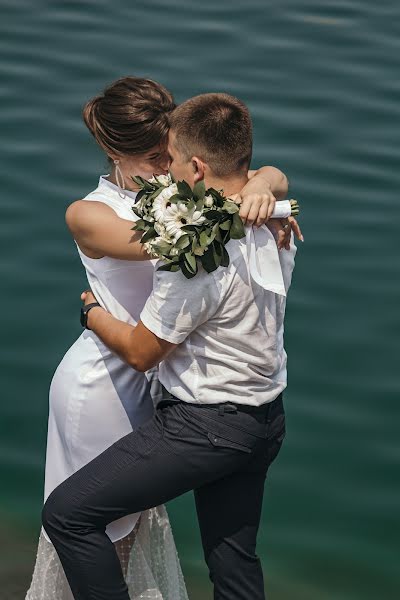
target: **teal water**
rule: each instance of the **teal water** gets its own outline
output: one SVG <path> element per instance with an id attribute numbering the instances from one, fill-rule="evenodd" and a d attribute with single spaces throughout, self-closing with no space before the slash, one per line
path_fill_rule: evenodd
<path id="1" fill-rule="evenodd" d="M 205 91 L 227 91 L 245 100 L 252 111 L 255 129 L 254 165 L 273 164 L 288 173 L 292 195 L 301 201 L 305 244 L 299 249 L 295 277 L 288 304 L 285 341 L 289 357 L 289 386 L 286 396 L 288 431 L 284 447 L 268 478 L 259 545 L 271 600 L 391 600 L 400 597 L 399 554 L 400 450 L 398 426 L 400 416 L 399 335 L 399 239 L 400 5 L 396 1 L 346 0 L 291 0 L 214 2 L 121 0 L 50 1 L 2 0 L 0 8 L 0 114 L 2 183 L 0 232 L 1 305 L 0 506 L 1 524 L 0 598 L 23 599 L 34 559 L 42 494 L 48 386 L 56 365 L 78 334 L 79 292 L 86 286 L 80 264 L 62 217 L 66 206 L 95 187 L 98 175 L 106 170 L 105 161 L 79 118 L 82 104 L 110 81 L 131 73 L 159 80 L 174 92 L 178 101 Z M 192 599 L 211 598 L 190 494 L 170 504 L 169 510 Z"/>

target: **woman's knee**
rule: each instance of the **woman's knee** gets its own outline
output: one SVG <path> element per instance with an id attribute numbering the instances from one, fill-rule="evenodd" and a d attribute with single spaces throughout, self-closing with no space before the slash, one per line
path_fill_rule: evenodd
<path id="1" fill-rule="evenodd" d="M 45 530 L 50 538 L 52 531 L 59 528 L 61 523 L 60 518 L 60 509 L 57 496 L 54 492 L 48 497 L 43 507 L 41 516 L 42 520 L 42 524 Z"/>

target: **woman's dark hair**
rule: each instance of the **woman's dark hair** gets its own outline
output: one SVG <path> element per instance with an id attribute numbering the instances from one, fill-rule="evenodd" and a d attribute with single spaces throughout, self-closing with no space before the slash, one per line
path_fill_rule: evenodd
<path id="1" fill-rule="evenodd" d="M 107 154 L 126 155 L 133 155 L 143 153 L 160 143 L 167 135 L 169 127 L 168 115 L 175 107 L 173 96 L 164 86 L 151 80 L 132 76 L 117 80 L 106 88 L 103 93 L 89 100 L 83 108 L 83 118 L 86 125 L 100 146 Z"/>

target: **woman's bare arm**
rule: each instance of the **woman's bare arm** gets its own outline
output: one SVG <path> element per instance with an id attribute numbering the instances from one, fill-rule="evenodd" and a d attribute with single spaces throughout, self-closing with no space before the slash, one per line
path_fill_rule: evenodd
<path id="1" fill-rule="evenodd" d="M 97 259 L 106 256 L 123 260 L 142 261 L 152 258 L 145 250 L 140 241 L 143 232 L 132 232 L 133 222 L 119 217 L 112 208 L 101 202 L 78 200 L 70 205 L 66 212 L 66 222 L 73 237 L 84 254 L 91 258 Z M 260 225 L 267 221 L 272 213 L 276 198 L 286 197 L 288 184 L 286 176 L 275 167 L 265 166 L 257 170 L 248 172 L 249 180 L 236 201 L 242 202 L 240 215 L 244 221 Z"/>
<path id="2" fill-rule="evenodd" d="M 264 166 L 257 170 L 248 171 L 248 176 L 249 182 L 246 187 L 262 185 L 269 185 L 272 192 L 277 200 L 281 200 L 286 198 L 288 191 L 289 183 L 285 174 L 274 166 Z M 259 186 L 255 191 L 261 193 Z"/>
<path id="3" fill-rule="evenodd" d="M 84 254 L 91 258 L 101 258 L 105 256 L 125 260 L 140 261 L 147 260 L 151 258 L 140 242 L 142 232 L 132 231 L 134 222 L 120 218 L 113 209 L 101 202 L 78 200 L 69 206 L 66 212 L 66 223 L 73 237 Z"/>

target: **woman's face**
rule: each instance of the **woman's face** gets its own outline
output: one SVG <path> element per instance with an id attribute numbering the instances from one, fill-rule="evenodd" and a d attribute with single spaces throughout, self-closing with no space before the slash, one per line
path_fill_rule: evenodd
<path id="1" fill-rule="evenodd" d="M 159 144 L 142 154 L 138 154 L 133 156 L 126 156 L 118 157 L 119 161 L 119 165 L 124 177 L 126 189 L 133 189 L 137 188 L 131 178 L 133 176 L 140 176 L 145 179 L 149 179 L 154 175 L 167 174 L 169 165 L 169 157 L 167 149 L 167 141 Z"/>

